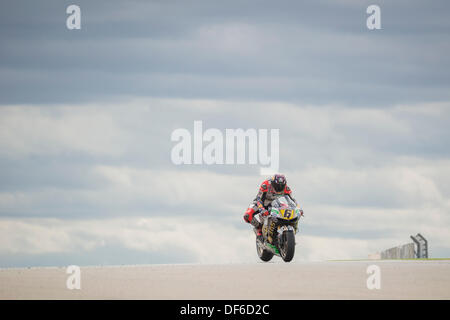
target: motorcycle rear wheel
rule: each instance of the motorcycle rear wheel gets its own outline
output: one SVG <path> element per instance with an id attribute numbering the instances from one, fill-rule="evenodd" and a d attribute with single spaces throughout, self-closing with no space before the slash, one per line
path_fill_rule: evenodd
<path id="1" fill-rule="evenodd" d="M 263 249 L 262 245 L 260 245 L 258 244 L 258 240 L 256 240 L 256 247 L 258 256 L 262 261 L 267 262 L 271 260 L 274 254 L 271 252 L 265 249 Z"/>

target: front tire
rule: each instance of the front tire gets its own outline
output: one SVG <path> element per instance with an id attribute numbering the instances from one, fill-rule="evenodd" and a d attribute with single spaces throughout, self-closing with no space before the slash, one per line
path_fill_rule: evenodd
<path id="1" fill-rule="evenodd" d="M 295 251 L 295 236 L 293 230 L 288 230 L 290 231 L 285 231 L 283 235 L 283 240 L 279 249 L 281 258 L 286 262 L 290 262 L 293 259 Z"/>
<path id="2" fill-rule="evenodd" d="M 271 260 L 273 256 L 273 253 L 263 248 L 263 245 L 258 243 L 260 241 L 256 240 L 256 247 L 258 256 L 262 261 L 267 262 Z"/>

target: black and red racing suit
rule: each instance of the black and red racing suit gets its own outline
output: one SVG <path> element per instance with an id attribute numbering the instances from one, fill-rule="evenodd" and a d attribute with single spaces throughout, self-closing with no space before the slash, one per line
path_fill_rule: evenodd
<path id="1" fill-rule="evenodd" d="M 246 211 L 244 215 L 244 220 L 249 223 L 251 223 L 255 215 L 261 212 L 264 212 L 268 210 L 268 206 L 272 203 L 272 201 L 281 196 L 288 195 L 297 205 L 297 201 L 291 196 L 292 192 L 290 188 L 286 185 L 283 191 L 277 193 L 271 184 L 270 180 L 265 180 L 260 187 L 257 195 L 253 202 Z"/>

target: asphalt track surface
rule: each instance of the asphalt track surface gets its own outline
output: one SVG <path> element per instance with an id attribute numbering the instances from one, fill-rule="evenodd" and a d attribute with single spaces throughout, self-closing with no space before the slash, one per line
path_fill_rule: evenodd
<path id="1" fill-rule="evenodd" d="M 0 299 L 191 299 L 354 299 L 450 299 L 450 260 L 426 261 L 416 261 L 347 261 L 325 262 L 285 263 L 279 261 L 272 263 L 215 265 L 161 265 L 81 267 L 81 290 L 68 290 L 66 284 L 68 276 L 65 268 L 38 268 L 0 269 Z M 380 283 L 382 288 L 369 290 L 366 283 L 368 278 L 367 267 L 374 264 L 379 266 L 381 274 Z"/>

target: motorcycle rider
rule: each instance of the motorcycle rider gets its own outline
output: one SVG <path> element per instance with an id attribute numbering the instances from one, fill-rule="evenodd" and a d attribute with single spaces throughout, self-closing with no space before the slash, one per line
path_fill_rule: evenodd
<path id="1" fill-rule="evenodd" d="M 272 201 L 281 196 L 288 195 L 297 205 L 297 201 L 292 197 L 292 193 L 291 189 L 287 186 L 287 182 L 285 176 L 281 174 L 275 174 L 275 175 L 264 181 L 261 185 L 258 193 L 252 204 L 250 206 L 246 211 L 244 215 L 244 220 L 252 225 L 256 228 L 258 238 L 262 237 L 262 223 L 258 219 L 254 219 L 255 215 L 259 213 L 266 217 L 269 213 L 268 208 Z M 300 211 L 302 216 L 304 211 Z"/>

